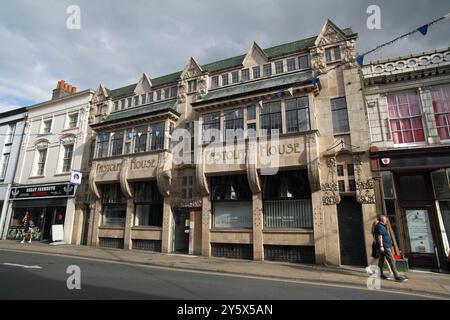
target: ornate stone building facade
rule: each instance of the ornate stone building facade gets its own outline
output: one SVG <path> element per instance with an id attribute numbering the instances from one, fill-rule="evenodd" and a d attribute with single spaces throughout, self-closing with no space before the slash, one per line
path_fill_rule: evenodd
<path id="1" fill-rule="evenodd" d="M 94 132 L 95 153 L 90 170 L 91 224 L 88 243 L 101 246 L 174 252 L 263 260 L 282 260 L 309 263 L 350 264 L 365 265 L 371 245 L 370 227 L 376 216 L 375 195 L 369 156 L 370 138 L 359 70 L 354 64 L 356 35 L 349 29 L 341 29 L 328 20 L 317 36 L 265 49 L 254 42 L 246 54 L 203 65 L 191 57 L 183 71 L 153 79 L 144 74 L 138 83 L 112 91 L 101 85 L 94 96 L 90 122 Z"/>
<path id="2" fill-rule="evenodd" d="M 372 168 L 374 172 L 378 210 L 389 215 L 394 226 L 402 254 L 406 256 L 412 266 L 431 267 L 444 267 L 449 253 L 450 215 L 450 90 L 450 47 L 371 63 L 364 66 L 362 70 L 366 103 L 372 146 L 371 150 Z"/>

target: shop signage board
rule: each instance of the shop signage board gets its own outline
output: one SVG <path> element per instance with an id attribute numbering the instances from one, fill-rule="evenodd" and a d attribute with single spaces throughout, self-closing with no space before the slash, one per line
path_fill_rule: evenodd
<path id="1" fill-rule="evenodd" d="M 76 189 L 76 186 L 75 186 L 68 183 L 64 184 L 44 185 L 37 186 L 13 187 L 10 192 L 10 200 L 27 200 L 34 199 L 57 198 L 65 198 L 74 197 Z"/>
<path id="2" fill-rule="evenodd" d="M 411 248 L 411 252 L 416 253 L 430 254 L 434 254 L 434 244 L 432 236 L 428 213 L 428 210 L 406 210 L 407 223 L 408 227 Z"/>
<path id="3" fill-rule="evenodd" d="M 72 185 L 81 185 L 82 175 L 82 173 L 77 171 L 72 171 L 71 175 L 70 182 Z"/>

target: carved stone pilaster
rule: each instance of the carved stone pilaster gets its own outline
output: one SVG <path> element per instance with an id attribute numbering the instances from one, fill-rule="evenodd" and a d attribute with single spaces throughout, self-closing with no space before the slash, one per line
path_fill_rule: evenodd
<path id="1" fill-rule="evenodd" d="M 173 156 L 171 152 L 165 151 L 160 153 L 158 158 L 157 173 L 157 181 L 158 187 L 162 195 L 166 197 L 170 196 L 170 191 L 172 180 L 172 170 Z"/>

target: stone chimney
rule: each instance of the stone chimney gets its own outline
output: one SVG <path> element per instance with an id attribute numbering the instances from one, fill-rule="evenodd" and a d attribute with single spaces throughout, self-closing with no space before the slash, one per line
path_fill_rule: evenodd
<path id="1" fill-rule="evenodd" d="M 74 87 L 68 83 L 67 83 L 63 80 L 60 81 L 59 80 L 56 89 L 53 90 L 53 93 L 52 100 L 61 98 L 65 97 L 74 93 L 76 93 L 77 89 L 78 88 Z"/>

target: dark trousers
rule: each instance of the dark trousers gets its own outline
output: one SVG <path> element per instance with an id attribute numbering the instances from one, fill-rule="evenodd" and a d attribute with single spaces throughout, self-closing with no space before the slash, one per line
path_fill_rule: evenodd
<path id="1" fill-rule="evenodd" d="M 399 275 L 396 266 L 395 260 L 392 254 L 392 249 L 390 248 L 386 248 L 385 247 L 384 252 L 379 251 L 380 256 L 378 265 L 380 269 L 380 275 L 383 275 L 383 269 L 385 261 L 386 259 L 389 264 L 390 265 L 395 277 L 398 277 Z"/>

